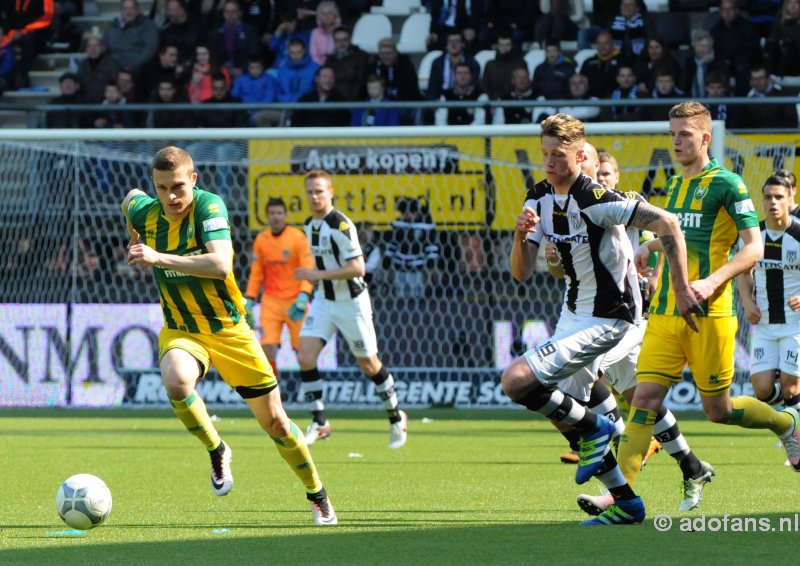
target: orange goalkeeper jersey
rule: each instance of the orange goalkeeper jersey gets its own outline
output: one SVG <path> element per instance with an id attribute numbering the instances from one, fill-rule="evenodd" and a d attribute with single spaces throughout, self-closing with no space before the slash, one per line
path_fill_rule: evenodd
<path id="1" fill-rule="evenodd" d="M 270 229 L 263 230 L 256 238 L 253 247 L 255 257 L 244 296 L 257 298 L 262 286 L 264 294 L 282 299 L 293 299 L 301 292 L 311 294 L 313 287 L 310 281 L 300 281 L 295 278 L 294 269 L 299 268 L 314 268 L 314 261 L 304 232 L 291 226 L 287 226 L 278 236 L 273 235 Z"/>

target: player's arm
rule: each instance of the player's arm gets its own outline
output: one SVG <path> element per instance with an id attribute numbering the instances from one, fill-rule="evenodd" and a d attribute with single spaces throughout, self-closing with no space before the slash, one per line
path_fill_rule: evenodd
<path id="1" fill-rule="evenodd" d="M 710 296 L 719 288 L 738 275 L 750 270 L 763 255 L 763 244 L 759 227 L 755 226 L 738 230 L 742 245 L 729 261 L 705 278 L 691 283 L 691 287 L 700 301 L 704 300 Z"/>
<path id="2" fill-rule="evenodd" d="M 298 239 L 296 247 L 297 260 L 300 268 L 313 269 L 315 265 L 314 259 L 307 239 L 305 235 L 301 235 Z M 313 283 L 307 280 L 302 280 L 300 287 L 300 292 L 310 295 L 313 290 Z"/>
<path id="3" fill-rule="evenodd" d="M 127 228 L 130 238 L 128 249 L 138 241 L 139 237 L 138 231 L 134 227 L 130 219 L 129 214 L 130 201 L 136 196 L 140 194 L 142 195 L 146 195 L 146 193 L 140 189 L 136 188 L 130 190 L 124 198 L 121 204 L 121 209 L 124 216 L 126 218 Z"/>
<path id="4" fill-rule="evenodd" d="M 686 242 L 677 217 L 673 214 L 646 203 L 639 202 L 628 223 L 633 226 L 642 230 L 648 230 L 658 235 L 659 245 L 670 266 L 670 276 L 672 288 L 675 295 L 676 303 L 679 312 L 693 330 L 698 331 L 696 324 L 692 317 L 692 313 L 702 313 L 702 308 L 688 281 L 688 266 Z M 653 247 L 641 245 L 640 250 L 646 247 L 648 251 L 656 251 Z M 655 239 L 645 243 L 655 242 Z"/>
<path id="5" fill-rule="evenodd" d="M 743 272 L 736 276 L 736 281 L 744 310 L 749 321 L 753 324 L 758 324 L 761 317 L 761 313 L 754 296 L 754 284 L 753 269 Z"/>
<path id="6" fill-rule="evenodd" d="M 363 255 L 348 260 L 340 267 L 333 269 L 320 270 L 312 268 L 299 268 L 295 270 L 295 275 L 297 279 L 314 282 L 320 280 L 345 280 L 365 276 L 365 263 Z"/>
<path id="7" fill-rule="evenodd" d="M 510 256 L 510 266 L 512 275 L 518 282 L 522 283 L 530 279 L 534 271 L 539 245 L 528 239 L 529 234 L 535 231 L 536 226 L 539 221 L 539 216 L 533 208 L 529 207 L 525 207 L 517 217 L 515 225 L 514 240 Z"/>
<path id="8" fill-rule="evenodd" d="M 193 276 L 214 279 L 225 280 L 232 271 L 232 263 L 233 253 L 232 242 L 228 239 L 215 239 L 204 243 L 208 253 L 194 256 L 181 256 L 157 252 L 145 244 L 136 244 L 130 248 L 128 261 L 129 265 L 141 265 L 152 266 L 175 271 Z"/>
<path id="9" fill-rule="evenodd" d="M 257 300 L 261 291 L 265 276 L 263 268 L 262 250 L 263 248 L 261 238 L 257 237 L 253 245 L 253 253 L 255 257 L 251 265 L 247 285 L 245 289 L 244 296 L 253 301 Z"/>

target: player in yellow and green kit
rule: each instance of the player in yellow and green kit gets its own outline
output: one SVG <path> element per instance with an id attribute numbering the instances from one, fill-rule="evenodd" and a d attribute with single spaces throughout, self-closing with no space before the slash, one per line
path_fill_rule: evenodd
<path id="1" fill-rule="evenodd" d="M 244 319 L 244 300 L 233 275 L 233 251 L 227 210 L 221 197 L 196 187 L 197 176 L 191 157 L 179 147 L 166 147 L 153 157 L 151 174 L 158 198 L 151 198 L 139 189 L 132 189 L 121 204 L 130 235 L 128 264 L 152 266 L 158 286 L 165 322 L 159 338 L 159 358 L 163 383 L 176 414 L 187 429 L 204 444 L 211 458 L 211 485 L 216 495 L 225 495 L 232 489 L 231 450 L 221 439 L 211 421 L 204 403 L 195 390 L 195 386 L 212 364 L 225 381 L 241 395 L 265 432 L 271 436 L 279 452 L 304 485 L 316 524 L 336 524 L 337 518 L 323 487 L 301 431 L 287 416 L 282 406 L 276 378 L 253 332 Z"/>
<path id="2" fill-rule="evenodd" d="M 790 460 L 797 461 L 800 436 L 800 416 L 793 408 L 781 412 L 750 396 L 731 397 L 729 391 L 734 371 L 734 352 L 737 324 L 731 281 L 736 275 L 751 269 L 763 252 L 758 220 L 747 188 L 739 176 L 725 169 L 708 156 L 711 133 L 711 116 L 706 107 L 697 102 L 684 102 L 670 109 L 670 134 L 677 162 L 682 166 L 682 173 L 668 179 L 666 209 L 678 216 L 686 239 L 690 287 L 704 310 L 696 315 L 697 332 L 678 313 L 669 275 L 670 265 L 665 265 L 649 310 L 649 320 L 637 366 L 637 385 L 618 456 L 625 478 L 632 484 L 638 474 L 642 457 L 649 445 L 655 418 L 672 384 L 681 381 L 684 367 L 688 364 L 701 397 L 703 409 L 711 421 L 754 429 L 769 429 L 781 438 Z M 700 499 L 702 489 L 715 472 L 710 466 L 700 465 L 684 484 L 684 494 Z M 644 271 L 649 253 L 668 244 L 657 239 L 643 244 L 636 256 L 637 267 Z M 732 254 L 737 238 L 741 238 L 742 246 Z"/>

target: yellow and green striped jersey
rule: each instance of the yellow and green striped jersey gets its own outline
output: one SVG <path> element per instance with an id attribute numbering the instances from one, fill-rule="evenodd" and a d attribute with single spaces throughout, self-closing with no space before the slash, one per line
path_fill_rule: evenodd
<path id="1" fill-rule="evenodd" d="M 160 292 L 160 299 L 167 328 L 203 334 L 211 334 L 237 325 L 244 314 L 243 299 L 232 272 L 224 281 L 220 280 L 189 275 L 172 270 L 154 267 L 155 278 Z M 208 253 L 205 247 L 205 242 L 222 239 L 231 240 L 230 227 L 227 210 L 221 198 L 200 188 L 195 188 L 193 202 L 189 211 L 182 220 L 172 221 L 166 217 L 159 199 L 140 194 L 130 200 L 128 214 L 132 225 L 139 232 L 142 242 L 158 252 L 186 256 Z"/>
<path id="2" fill-rule="evenodd" d="M 738 175 L 720 166 L 713 158 L 710 163 L 696 176 L 687 178 L 677 175 L 670 178 L 667 183 L 666 210 L 678 216 L 687 244 L 689 282 L 705 278 L 729 261 L 740 230 L 758 226 L 758 219 L 747 187 Z M 666 261 L 658 288 L 649 308 L 649 313 L 678 315 L 669 274 L 669 266 Z M 730 316 L 735 314 L 731 282 L 722 286 L 702 304 L 706 316 L 715 317 Z"/>

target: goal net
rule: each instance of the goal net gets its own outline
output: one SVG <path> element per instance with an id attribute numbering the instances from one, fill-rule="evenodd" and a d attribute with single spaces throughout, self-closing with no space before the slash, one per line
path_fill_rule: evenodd
<path id="1" fill-rule="evenodd" d="M 153 194 L 148 164 L 155 151 L 170 142 L 190 150 L 199 173 L 198 185 L 223 195 L 229 209 L 239 285 L 246 286 L 252 240 L 266 225 L 266 201 L 281 196 L 288 206 L 289 222 L 300 226 L 309 214 L 303 191 L 303 174 L 314 167 L 333 172 L 337 206 L 357 223 L 369 266 L 370 289 L 381 358 L 400 382 L 398 392 L 405 405 L 507 406 L 498 374 L 515 356 L 549 338 L 559 315 L 563 284 L 550 276 L 541 260 L 532 281 L 520 286 L 510 277 L 508 260 L 514 222 L 528 188 L 543 177 L 537 127 L 478 128 L 350 130 L 86 131 L 0 131 L 0 231 L 4 248 L 0 273 L 0 314 L 11 323 L 0 328 L 0 386 L 5 392 L 0 405 L 41 405 L 154 404 L 166 402 L 157 368 L 157 335 L 162 323 L 157 291 L 150 272 L 126 265 L 126 230 L 118 205 L 129 188 L 140 187 Z M 673 167 L 665 122 L 625 126 L 625 134 L 616 133 L 620 125 L 588 125 L 589 141 L 616 156 L 622 170 L 621 190 L 640 192 L 659 205 Z M 716 131 L 713 150 L 744 178 L 758 207 L 761 184 L 776 167 L 793 168 L 794 145 L 753 142 L 723 133 Z M 343 340 L 328 344 L 320 366 L 329 377 L 326 396 L 332 406 L 374 405 L 373 386 L 363 379 Z M 285 399 L 290 406 L 300 402 L 296 360 L 285 335 L 278 359 Z M 210 404 L 238 404 L 238 396 L 212 375 L 201 384 L 201 392 Z M 737 387 L 745 387 L 749 325 L 741 324 L 737 357 Z M 673 403 L 688 406 L 698 403 L 692 384 L 673 392 Z"/>

